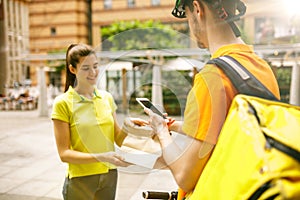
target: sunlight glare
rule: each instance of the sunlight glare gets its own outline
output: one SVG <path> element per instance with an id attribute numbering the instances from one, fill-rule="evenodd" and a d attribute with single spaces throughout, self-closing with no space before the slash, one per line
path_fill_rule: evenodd
<path id="1" fill-rule="evenodd" d="M 283 1 L 287 10 L 291 17 L 292 16 L 293 16 L 299 13 L 300 1 L 298 0 L 285 0 Z"/>

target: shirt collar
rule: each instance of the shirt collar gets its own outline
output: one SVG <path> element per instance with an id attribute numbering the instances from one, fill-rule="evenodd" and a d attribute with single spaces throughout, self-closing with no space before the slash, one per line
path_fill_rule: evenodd
<path id="1" fill-rule="evenodd" d="M 100 98 L 102 98 L 102 95 L 99 90 L 95 87 L 94 89 L 94 93 L 95 97 Z"/>
<path id="2" fill-rule="evenodd" d="M 254 46 L 243 44 L 232 44 L 224 46 L 223 46 L 216 51 L 212 56 L 212 59 L 215 58 L 225 55 L 228 55 L 232 53 L 232 52 L 236 53 L 237 52 L 247 52 L 252 53 L 254 52 L 253 47 Z"/>
<path id="3" fill-rule="evenodd" d="M 86 98 L 80 95 L 76 92 L 72 86 L 69 86 L 67 93 L 71 94 L 73 97 L 74 101 L 78 102 L 91 101 L 93 100 L 91 100 Z M 96 98 L 100 98 L 101 100 L 102 96 L 101 94 L 96 87 L 94 87 L 94 93 L 95 97 L 94 95 L 93 99 Z"/>

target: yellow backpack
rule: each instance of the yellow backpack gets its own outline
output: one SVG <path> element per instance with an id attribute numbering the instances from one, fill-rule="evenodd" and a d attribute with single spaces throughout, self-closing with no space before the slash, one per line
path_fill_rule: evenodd
<path id="1" fill-rule="evenodd" d="M 295 106 L 277 101 L 273 94 L 265 88 L 258 80 L 233 58 L 227 56 L 215 59 L 211 61 L 224 71 L 241 94 L 237 95 L 234 99 L 221 132 L 213 153 L 204 170 L 192 194 L 186 199 L 195 200 L 211 200 L 278 199 L 300 199 L 300 107 Z"/>

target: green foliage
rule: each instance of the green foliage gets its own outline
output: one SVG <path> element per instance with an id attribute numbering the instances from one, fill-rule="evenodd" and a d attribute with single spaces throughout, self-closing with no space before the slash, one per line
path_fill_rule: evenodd
<path id="1" fill-rule="evenodd" d="M 245 30 L 244 29 L 240 29 L 241 35 L 241 37 L 246 44 L 251 44 L 252 43 L 247 34 Z"/>
<path id="2" fill-rule="evenodd" d="M 276 69 L 276 76 L 278 83 L 280 91 L 281 99 L 281 101 L 288 103 L 290 98 L 290 88 L 292 72 L 292 68 L 290 67 L 281 67 Z"/>
<path id="3" fill-rule="evenodd" d="M 281 67 L 276 70 L 277 78 L 278 83 L 280 87 L 289 87 L 291 82 L 291 68 L 287 68 Z"/>
<path id="4" fill-rule="evenodd" d="M 62 71 L 66 69 L 64 68 L 66 68 L 64 63 L 60 63 L 60 65 L 56 65 L 55 70 L 55 71 L 57 74 L 61 74 Z"/>
<path id="5" fill-rule="evenodd" d="M 186 104 L 186 98 L 192 86 L 192 78 L 190 75 L 190 71 L 162 71 L 162 89 L 164 105 L 165 111 L 170 115 L 182 115 Z M 143 91 L 143 97 L 151 99 L 152 93 L 152 86 L 151 82 L 152 76 L 152 70 L 146 70 L 141 78 L 141 83 L 142 87 L 138 89 Z M 141 91 L 137 91 L 138 94 Z M 132 102 L 135 100 L 133 98 Z"/>
<path id="6" fill-rule="evenodd" d="M 192 86 L 192 78 L 190 75 L 190 71 L 163 71 L 162 76 L 163 81 L 164 80 L 168 80 L 165 82 L 166 87 L 163 88 L 164 106 L 166 110 L 167 113 L 171 115 L 183 115 L 186 103 L 186 98 Z"/>
<path id="7" fill-rule="evenodd" d="M 137 21 L 124 21 L 116 22 L 107 27 L 102 27 L 101 31 L 103 47 L 104 50 L 110 50 L 114 51 L 119 50 L 125 50 L 148 49 L 176 48 L 183 47 L 180 43 L 180 34 L 172 29 L 170 26 L 161 23 L 157 21 L 150 20 L 143 22 L 135 20 Z"/>
<path id="8" fill-rule="evenodd" d="M 55 60 L 49 60 L 51 61 L 47 61 L 47 65 L 51 68 L 55 68 L 55 73 L 60 74 L 64 69 L 65 71 L 65 61 Z M 61 49 L 59 50 L 51 50 L 47 53 L 50 54 L 51 56 L 51 54 L 55 55 L 56 54 L 65 53 L 66 51 L 66 49 Z"/>
<path id="9" fill-rule="evenodd" d="M 102 50 L 108 50 L 112 51 L 125 50 L 162 49 L 183 48 L 189 46 L 189 35 L 175 31 L 171 26 L 163 24 L 157 21 L 149 20 L 144 22 L 138 21 L 122 21 L 114 23 L 109 26 L 101 28 L 102 42 Z M 163 83 L 162 87 L 164 100 L 164 107 L 169 114 L 176 115 L 174 114 L 180 115 L 185 104 L 187 92 L 191 84 L 191 77 L 189 77 L 189 72 L 168 71 L 162 73 L 162 79 Z M 130 109 L 135 110 L 135 96 L 141 94 L 145 97 L 151 99 L 152 93 L 152 66 L 148 66 L 140 69 L 142 75 L 140 81 L 141 87 L 137 89 L 130 99 Z M 165 58 L 165 61 L 172 58 L 172 56 Z M 140 110 L 139 105 L 136 109 Z"/>

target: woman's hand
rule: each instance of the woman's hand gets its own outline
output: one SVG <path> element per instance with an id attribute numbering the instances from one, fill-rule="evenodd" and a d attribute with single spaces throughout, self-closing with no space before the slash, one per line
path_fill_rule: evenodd
<path id="1" fill-rule="evenodd" d="M 149 122 L 140 118 L 130 118 L 130 119 L 135 125 L 142 126 L 149 125 Z"/>
<path id="2" fill-rule="evenodd" d="M 106 153 L 93 154 L 94 157 L 100 162 L 107 162 L 119 167 L 127 167 L 131 165 L 133 165 L 132 164 L 125 161 L 124 158 L 115 152 L 104 152 Z"/>

